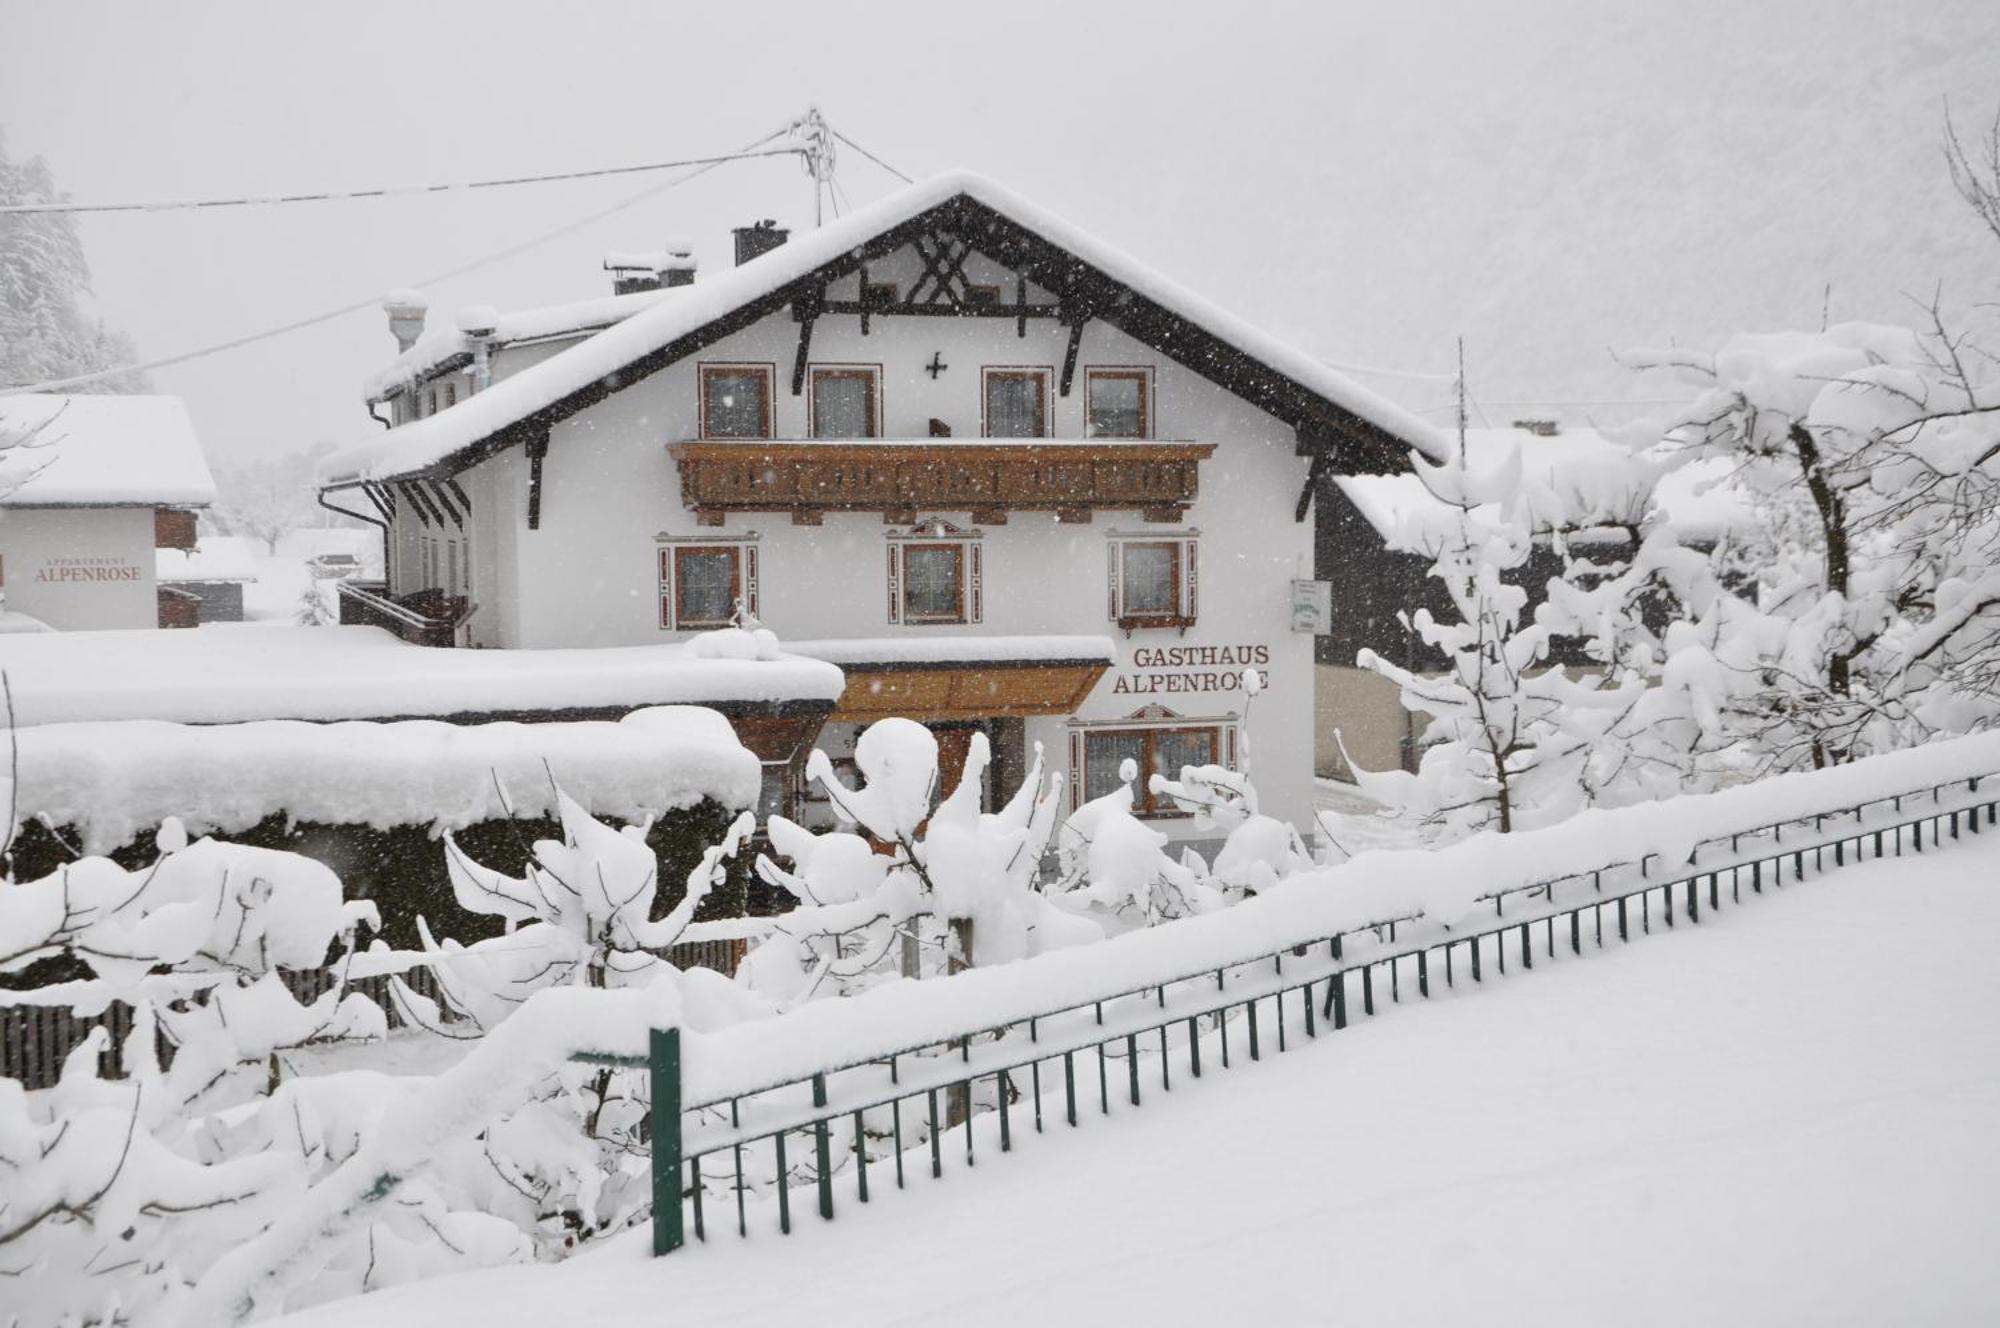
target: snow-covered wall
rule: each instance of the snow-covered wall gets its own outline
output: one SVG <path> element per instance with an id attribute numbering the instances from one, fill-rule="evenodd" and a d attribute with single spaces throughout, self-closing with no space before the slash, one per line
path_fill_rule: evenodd
<path id="1" fill-rule="evenodd" d="M 13 508 L 0 513 L 0 577 L 9 610 L 29 615 L 62 630 L 157 627 L 158 615 L 155 573 L 155 517 L 151 507 L 62 508 Z"/>
<path id="2" fill-rule="evenodd" d="M 811 364 L 880 366 L 882 436 L 921 439 L 939 419 L 961 440 L 981 437 L 981 367 L 1036 366 L 1050 370 L 1051 437 L 1084 438 L 1086 370 L 1143 365 L 1154 373 L 1148 414 L 1154 439 L 1215 443 L 1217 452 L 1201 466 L 1199 499 L 1180 524 L 1146 523 L 1135 513 L 1100 514 L 1091 525 L 1058 525 L 1050 512 L 1013 512 L 1005 524 L 981 527 L 983 612 L 978 623 L 914 627 L 889 622 L 886 527 L 879 512 L 828 515 L 820 527 L 793 526 L 785 513 L 731 515 L 722 527 L 701 527 L 683 501 L 667 445 L 699 436 L 699 364 L 750 363 L 772 366 L 774 437 L 810 437 L 809 395 L 789 392 L 799 327 L 784 309 L 704 350 L 604 399 L 554 427 L 545 464 L 539 530 L 526 529 L 527 462 L 518 448 L 481 464 L 460 478 L 473 498 L 476 528 L 472 643 L 498 647 L 605 646 L 681 639 L 660 625 L 659 552 L 668 538 L 755 546 L 758 614 L 784 639 L 914 636 L 1113 635 L 1120 657 L 1075 718 L 1100 726 L 1158 706 L 1144 718 L 1216 723 L 1226 761 L 1244 703 L 1242 667 L 1267 670 L 1271 686 L 1255 708 L 1255 773 L 1270 812 L 1309 826 L 1313 698 L 1311 636 L 1290 631 L 1289 581 L 1312 575 L 1312 525 L 1291 520 L 1306 470 L 1290 427 L 1102 322 L 1086 326 L 1071 395 L 1056 392 L 1067 334 L 1052 320 L 1030 320 L 1023 338 L 1011 319 L 876 317 L 866 337 L 853 316 L 824 316 L 814 328 Z M 1116 534 L 1198 539 L 1198 615 L 1194 626 L 1121 632 L 1111 620 L 1106 584 L 1112 539 Z M 1027 739 L 1044 743 L 1055 770 L 1071 771 L 1078 727 L 1058 717 L 1031 721 Z M 869 277 L 908 290 L 919 270 L 908 254 L 871 265 Z M 975 256 L 967 276 L 1014 296 L 1011 274 Z M 919 512 L 970 528 L 966 511 Z M 834 298 L 852 298 L 853 278 L 834 287 Z M 924 369 L 935 357 L 948 367 L 934 376 Z"/>

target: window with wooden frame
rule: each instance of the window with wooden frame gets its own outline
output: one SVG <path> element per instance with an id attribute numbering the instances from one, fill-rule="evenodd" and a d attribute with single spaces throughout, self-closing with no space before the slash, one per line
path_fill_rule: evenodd
<path id="1" fill-rule="evenodd" d="M 1184 629 L 1195 622 L 1197 614 L 1198 539 L 1191 537 L 1153 538 L 1136 536 L 1112 538 L 1108 547 L 1108 617 L 1128 631 L 1144 627 L 1172 627 Z"/>
<path id="2" fill-rule="evenodd" d="M 663 545 L 657 550 L 660 593 L 660 627 L 664 630 L 708 630 L 731 626 L 740 601 L 752 616 L 757 612 L 757 552 L 754 545 L 715 543 L 677 542 Z"/>
<path id="3" fill-rule="evenodd" d="M 828 366 L 813 368 L 811 375 L 811 436 L 820 439 L 844 439 L 880 437 L 880 371 L 875 366 Z"/>
<path id="4" fill-rule="evenodd" d="M 1126 760 L 1134 762 L 1138 774 L 1133 786 L 1135 814 L 1144 817 L 1186 816 L 1167 797 L 1152 793 L 1148 787 L 1152 774 L 1178 780 L 1182 767 L 1220 764 L 1222 731 L 1218 725 L 1187 726 L 1084 730 L 1081 735 L 1081 800 L 1088 801 L 1115 791 L 1122 782 L 1121 767 Z"/>
<path id="5" fill-rule="evenodd" d="M 888 547 L 888 621 L 908 625 L 977 623 L 983 620 L 983 545 L 976 532 L 963 531 L 940 519 L 921 525 L 910 535 L 892 537 Z"/>
<path id="6" fill-rule="evenodd" d="M 982 373 L 983 435 L 992 438 L 1048 437 L 1048 390 L 1051 371 L 1047 368 L 983 368 Z"/>
<path id="7" fill-rule="evenodd" d="M 772 436 L 772 391 L 773 369 L 771 365 L 704 364 L 700 367 L 701 429 L 703 438 L 768 438 Z"/>
<path id="8" fill-rule="evenodd" d="M 1144 439 L 1151 436 L 1151 371 L 1144 367 L 1086 368 L 1086 437 Z"/>

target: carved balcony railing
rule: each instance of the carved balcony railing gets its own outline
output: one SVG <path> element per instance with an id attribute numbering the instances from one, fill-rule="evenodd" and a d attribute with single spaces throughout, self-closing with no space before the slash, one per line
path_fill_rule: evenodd
<path id="1" fill-rule="evenodd" d="M 795 524 L 818 525 L 826 512 L 881 512 L 888 521 L 914 521 L 919 512 L 968 512 L 977 523 L 1001 525 L 1012 511 L 1051 511 L 1062 521 L 1087 523 L 1095 512 L 1136 511 L 1146 521 L 1176 522 L 1198 496 L 1199 463 L 1215 451 L 1212 443 L 1105 440 L 757 440 L 690 440 L 669 445 L 669 454 L 678 466 L 683 500 L 704 525 L 718 525 L 732 512 L 787 512 Z"/>

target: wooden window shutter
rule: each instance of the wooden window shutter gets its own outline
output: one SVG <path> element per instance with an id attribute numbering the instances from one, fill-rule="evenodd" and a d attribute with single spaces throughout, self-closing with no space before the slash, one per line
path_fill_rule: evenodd
<path id="1" fill-rule="evenodd" d="M 981 542 L 977 539 L 966 542 L 968 620 L 972 623 L 983 622 L 983 563 Z"/>
<path id="2" fill-rule="evenodd" d="M 887 548 L 888 567 L 887 572 L 888 622 L 892 624 L 901 623 L 901 569 L 900 546 L 892 541 Z"/>
<path id="3" fill-rule="evenodd" d="M 1181 550 L 1182 568 L 1181 584 L 1182 598 L 1181 612 L 1186 619 L 1193 620 L 1197 617 L 1198 561 L 1198 540 L 1188 539 L 1183 541 Z"/>
<path id="4" fill-rule="evenodd" d="M 746 544 L 741 549 L 742 590 L 745 607 L 750 617 L 760 617 L 758 565 L 758 550 L 755 544 Z"/>
<path id="5" fill-rule="evenodd" d="M 1072 727 L 1070 731 L 1070 773 L 1069 784 L 1072 812 L 1081 806 L 1084 783 L 1084 752 L 1085 736 L 1083 730 Z"/>
<path id="6" fill-rule="evenodd" d="M 1114 539 L 1107 544 L 1108 556 L 1108 604 L 1107 615 L 1109 619 L 1115 622 L 1121 617 L 1121 585 L 1120 579 L 1122 558 L 1122 545 Z"/>
<path id="7" fill-rule="evenodd" d="M 671 630 L 673 626 L 673 602 L 672 547 L 664 546 L 657 550 L 660 601 L 659 608 L 661 630 Z"/>

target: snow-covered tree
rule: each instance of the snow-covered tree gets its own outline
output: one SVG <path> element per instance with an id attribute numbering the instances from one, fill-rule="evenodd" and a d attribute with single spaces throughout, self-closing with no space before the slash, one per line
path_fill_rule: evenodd
<path id="1" fill-rule="evenodd" d="M 52 987 L 0 993 L 7 1001 L 62 1005 L 88 1016 L 118 999 L 133 1006 L 132 1025 L 119 1052 L 123 1077 L 100 1077 L 111 1034 L 100 1026 L 70 1053 L 55 1087 L 26 1093 L 16 1081 L 0 1080 L 0 1282 L 12 1320 L 26 1324 L 163 1323 L 207 1264 L 267 1224 L 308 1182 L 307 1142 L 319 1119 L 294 1085 L 275 1082 L 276 1052 L 312 1041 L 382 1035 L 381 1010 L 340 983 L 310 1005 L 295 1000 L 279 979 L 278 968 L 318 968 L 336 937 L 373 918 L 370 905 L 343 903 L 339 881 L 324 867 L 292 854 L 204 840 L 190 845 L 171 822 L 162 829 L 159 861 L 134 872 L 101 858 L 84 858 L 39 881 L 0 884 L 0 972 L 17 971 L 50 954 L 72 954 L 92 976 Z M 265 1079 L 235 1074 L 241 1066 L 271 1064 L 270 1094 L 246 1108 L 217 1100 Z M 171 1068 L 161 1068 L 155 1044 L 162 1039 L 175 1047 Z M 248 1145 L 230 1134 L 262 1132 Z"/>
<path id="2" fill-rule="evenodd" d="M 1930 330 L 1849 322 L 1818 332 L 1738 335 L 1709 354 L 1683 350 L 1633 352 L 1627 359 L 1641 367 L 1673 369 L 1698 387 L 1686 408 L 1650 426 L 1658 436 L 1735 462 L 1738 481 L 1760 504 L 1762 538 L 1754 549 L 1760 616 L 1715 645 L 1718 670 L 1738 674 L 1736 695 L 1719 716 L 1777 768 L 1817 766 L 1988 723 L 2000 709 L 2000 578 L 1994 571 L 2000 548 L 2000 370 L 1934 313 Z"/>
<path id="3" fill-rule="evenodd" d="M 0 387 L 23 386 L 130 364 L 136 357 L 128 340 L 89 318 L 79 305 L 90 292 L 89 271 L 73 214 L 53 213 L 0 213 Z M 8 153 L 0 135 L 0 202 L 16 204 L 61 202 L 64 198 L 47 163 L 39 156 L 17 163 Z M 144 375 L 127 373 L 76 388 L 80 391 L 146 391 Z"/>

